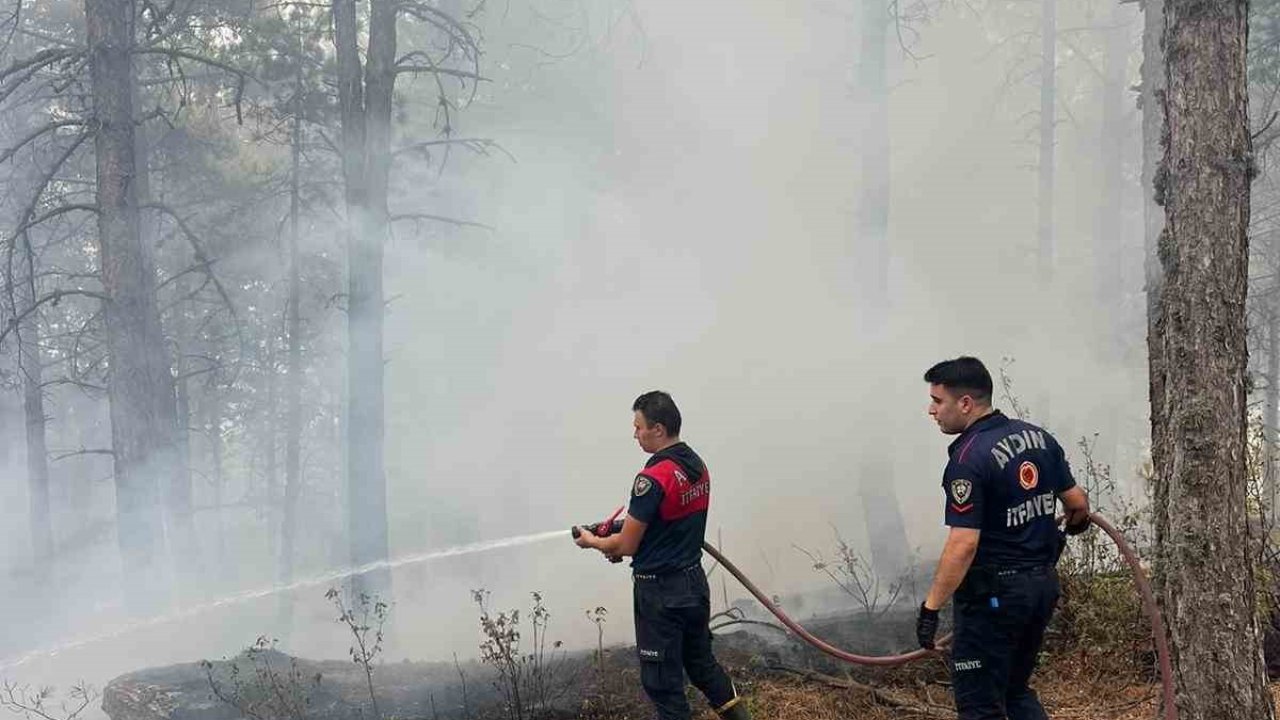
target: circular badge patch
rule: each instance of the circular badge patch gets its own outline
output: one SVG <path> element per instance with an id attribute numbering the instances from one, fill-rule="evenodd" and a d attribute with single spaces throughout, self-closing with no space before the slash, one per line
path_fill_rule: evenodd
<path id="1" fill-rule="evenodd" d="M 1038 484 L 1038 469 L 1036 465 L 1029 461 L 1024 461 L 1019 468 L 1018 474 L 1020 486 L 1025 490 L 1033 490 Z"/>
<path id="2" fill-rule="evenodd" d="M 652 488 L 652 482 L 650 478 L 644 475 L 640 475 L 636 477 L 633 489 L 634 496 L 639 497 L 647 493 Z"/>

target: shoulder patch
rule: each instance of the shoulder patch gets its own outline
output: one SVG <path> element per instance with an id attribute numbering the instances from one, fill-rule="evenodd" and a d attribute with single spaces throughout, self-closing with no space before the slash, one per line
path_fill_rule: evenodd
<path id="1" fill-rule="evenodd" d="M 637 475 L 633 488 L 633 495 L 639 497 L 648 493 L 652 487 L 652 480 L 648 477 L 644 475 Z"/>
<path id="2" fill-rule="evenodd" d="M 950 492 L 953 500 L 956 505 L 965 505 L 971 496 L 973 487 L 971 481 L 967 479 L 959 478 L 951 481 L 950 486 Z"/>

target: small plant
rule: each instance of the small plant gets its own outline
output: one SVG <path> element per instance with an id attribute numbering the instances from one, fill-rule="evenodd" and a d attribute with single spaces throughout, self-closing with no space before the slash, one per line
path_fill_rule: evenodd
<path id="1" fill-rule="evenodd" d="M 99 697 L 99 693 L 91 686 L 81 683 L 72 687 L 65 698 L 53 706 L 55 693 L 52 687 L 46 686 L 36 689 L 6 681 L 0 684 L 0 707 L 30 720 L 76 720 L 89 705 Z"/>
<path id="2" fill-rule="evenodd" d="M 603 674 L 604 668 L 604 655 L 603 636 L 607 615 L 607 609 L 601 605 L 592 610 L 586 610 L 585 614 L 589 621 L 596 625 L 597 633 L 597 644 L 596 657 L 597 671 Z"/>
<path id="3" fill-rule="evenodd" d="M 873 622 L 879 619 L 893 607 L 914 582 L 913 563 L 909 562 L 906 568 L 892 579 L 884 579 L 862 553 L 852 546 L 837 531 L 836 536 L 836 559 L 828 562 L 820 553 L 810 551 L 798 546 L 793 546 L 811 560 L 814 569 L 826 574 L 839 588 L 852 598 L 860 609 L 866 621 Z"/>
<path id="4" fill-rule="evenodd" d="M 548 653 L 548 628 L 550 615 L 539 592 L 531 592 L 532 600 L 530 649 L 522 652 L 519 609 L 493 614 L 489 608 L 490 592 L 481 589 L 472 591 L 472 596 L 480 611 L 480 625 L 484 639 L 479 646 L 482 663 L 492 666 L 498 674 L 494 684 L 503 697 L 506 714 L 509 720 L 523 720 L 547 714 L 552 706 L 569 688 L 569 679 L 563 677 L 564 657 L 555 653 L 563 644 L 558 641 L 552 642 Z"/>
<path id="5" fill-rule="evenodd" d="M 341 613 L 335 621 L 346 624 L 353 637 L 354 643 L 349 649 L 349 654 L 353 662 L 361 666 L 365 674 L 372 712 L 372 717 L 376 720 L 381 718 L 372 679 L 374 658 L 381 652 L 384 638 L 383 630 L 388 616 L 389 606 L 384 602 L 365 593 L 360 593 L 353 607 L 348 607 L 337 588 L 331 588 L 325 595 Z"/>
<path id="6" fill-rule="evenodd" d="M 252 720 L 273 720 L 277 719 L 302 720 L 307 717 L 313 694 L 320 684 L 322 676 L 318 673 L 304 678 L 295 658 L 289 658 L 287 668 L 282 668 L 280 661 L 283 655 L 275 651 L 276 640 L 260 636 L 255 643 L 243 653 L 252 668 L 252 676 L 245 674 L 239 662 L 231 662 L 226 684 L 220 684 L 215 676 L 214 665 L 206 659 L 200 663 L 204 671 L 213 696 L 224 703 L 238 709 L 243 716 Z"/>

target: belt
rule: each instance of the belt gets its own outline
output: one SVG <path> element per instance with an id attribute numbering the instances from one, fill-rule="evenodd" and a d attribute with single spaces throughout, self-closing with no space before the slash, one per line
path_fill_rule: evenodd
<path id="1" fill-rule="evenodd" d="M 654 573 L 633 573 L 633 579 L 637 581 L 646 582 L 658 581 L 664 578 L 691 572 L 695 570 L 701 571 L 701 563 L 695 563 L 682 569 L 670 570 L 666 570 Z"/>
<path id="2" fill-rule="evenodd" d="M 989 567 L 984 569 L 995 574 L 997 577 L 1007 577 L 1025 574 L 1045 574 L 1054 569 L 1054 565 L 1045 564 L 1041 565 L 1036 565 L 1016 567 Z"/>

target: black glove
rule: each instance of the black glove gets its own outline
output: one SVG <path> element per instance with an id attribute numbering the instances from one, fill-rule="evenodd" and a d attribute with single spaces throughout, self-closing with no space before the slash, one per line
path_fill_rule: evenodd
<path id="1" fill-rule="evenodd" d="M 1067 546 L 1067 536 L 1065 531 L 1059 530 L 1056 534 L 1056 544 L 1054 556 L 1054 564 L 1056 565 L 1059 561 Z"/>
<path id="2" fill-rule="evenodd" d="M 916 626 L 917 639 L 921 647 L 930 650 L 935 649 L 935 637 L 937 633 L 939 618 L 939 610 L 928 609 L 922 601 L 920 606 Z"/>
<path id="3" fill-rule="evenodd" d="M 1086 515 L 1083 520 L 1076 524 L 1069 523 L 1065 525 L 1065 532 L 1067 535 L 1074 536 L 1084 533 L 1091 525 L 1091 521 L 1088 515 Z"/>

